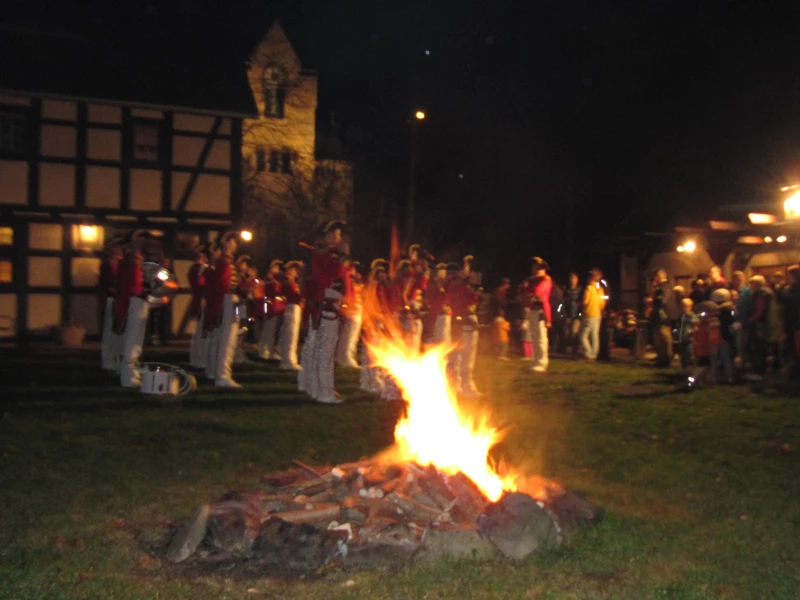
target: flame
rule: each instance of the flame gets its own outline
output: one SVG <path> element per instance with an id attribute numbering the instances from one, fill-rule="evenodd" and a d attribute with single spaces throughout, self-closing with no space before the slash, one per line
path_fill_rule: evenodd
<path id="1" fill-rule="evenodd" d="M 400 387 L 406 406 L 405 415 L 397 422 L 394 433 L 395 443 L 385 454 L 387 460 L 398 462 L 415 462 L 423 466 L 432 465 L 440 471 L 450 475 L 460 472 L 468 476 L 491 502 L 499 500 L 504 491 L 515 491 L 517 476 L 513 471 L 501 476 L 491 460 L 490 451 L 502 438 L 501 432 L 491 425 L 488 412 L 475 416 L 469 414 L 460 406 L 447 378 L 447 355 L 452 348 L 437 345 L 422 353 L 407 344 L 405 336 L 397 320 L 380 308 L 375 298 L 375 284 L 369 286 L 364 298 L 367 345 L 375 363 L 390 373 Z"/>

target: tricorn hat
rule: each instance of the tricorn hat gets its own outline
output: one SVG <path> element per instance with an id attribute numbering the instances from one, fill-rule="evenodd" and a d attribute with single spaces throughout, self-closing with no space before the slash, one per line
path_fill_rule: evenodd
<path id="1" fill-rule="evenodd" d="M 406 259 L 403 259 L 397 262 L 397 271 L 398 273 L 404 270 L 412 267 L 412 264 L 410 260 Z"/>
<path id="2" fill-rule="evenodd" d="M 327 234 L 338 229 L 338 230 L 343 231 L 346 229 L 347 225 L 346 221 L 338 220 L 332 220 L 327 222 L 322 229 L 322 233 Z"/>
<path id="3" fill-rule="evenodd" d="M 408 253 L 409 257 L 413 252 L 415 252 L 419 253 L 421 249 L 421 245 L 414 243 L 416 244 L 411 244 L 408 248 Z"/>
<path id="4" fill-rule="evenodd" d="M 435 265 L 435 270 L 444 270 L 448 269 L 448 264 L 443 262 L 440 262 Z"/>
<path id="5" fill-rule="evenodd" d="M 466 269 L 466 267 L 470 267 L 474 259 L 474 255 L 465 255 L 463 259 L 463 265 Z"/>
<path id="6" fill-rule="evenodd" d="M 224 244 L 228 241 L 233 238 L 239 238 L 240 233 L 237 231 L 227 231 L 221 233 L 216 242 L 220 245 Z"/>
<path id="7" fill-rule="evenodd" d="M 283 261 L 279 259 L 274 259 L 269 263 L 269 267 L 268 267 L 270 271 L 275 267 L 284 268 L 284 261 Z"/>
<path id="8" fill-rule="evenodd" d="M 459 271 L 462 267 L 457 263 L 453 262 L 449 262 L 446 267 L 448 271 L 453 272 Z"/>
<path id="9" fill-rule="evenodd" d="M 237 256 L 236 263 L 238 265 L 244 263 L 248 263 L 251 261 L 251 257 L 248 255 L 244 254 Z"/>
<path id="10" fill-rule="evenodd" d="M 375 258 L 370 264 L 370 269 L 380 268 L 384 268 L 384 269 L 388 268 L 388 260 L 381 258 Z"/>
<path id="11" fill-rule="evenodd" d="M 535 255 L 534 257 L 531 257 L 532 264 L 537 267 L 542 269 L 549 270 L 550 266 L 548 262 L 544 259 Z"/>
<path id="12" fill-rule="evenodd" d="M 292 269 L 302 270 L 304 267 L 304 262 L 297 260 L 291 260 L 286 262 L 283 266 L 285 271 Z"/>

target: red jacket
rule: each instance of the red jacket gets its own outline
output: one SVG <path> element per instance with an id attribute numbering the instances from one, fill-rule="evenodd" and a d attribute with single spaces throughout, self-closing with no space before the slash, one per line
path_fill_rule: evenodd
<path id="1" fill-rule="evenodd" d="M 114 298 L 117 294 L 117 280 L 119 268 L 119 263 L 115 260 L 109 260 L 107 259 L 102 261 L 99 273 L 97 289 L 98 302 L 102 308 L 108 298 Z"/>
<path id="2" fill-rule="evenodd" d="M 301 304 L 303 300 L 303 296 L 299 284 L 295 281 L 286 279 L 281 285 L 281 290 L 283 295 L 286 299 L 286 304 Z"/>
<path id="3" fill-rule="evenodd" d="M 435 326 L 436 319 L 443 311 L 444 307 L 449 305 L 449 300 L 447 290 L 443 284 L 436 283 L 428 287 L 426 293 L 426 297 L 429 309 L 429 312 L 426 319 L 426 327 L 432 331 Z"/>
<path id="4" fill-rule="evenodd" d="M 236 291 L 238 279 L 232 261 L 223 256 L 216 261 L 212 277 L 207 277 L 206 282 L 208 293 L 206 297 L 206 328 L 209 329 L 220 326 L 222 322 L 223 312 L 223 304 L 225 295 Z"/>
<path id="5" fill-rule="evenodd" d="M 474 292 L 469 284 L 465 279 L 460 278 L 453 281 L 448 287 L 446 292 L 452 309 L 454 317 L 465 317 L 470 314 L 470 307 L 477 304 L 479 300 L 479 295 Z"/>
<path id="6" fill-rule="evenodd" d="M 208 270 L 207 265 L 200 263 L 195 263 L 189 268 L 188 277 L 191 294 L 191 298 L 189 310 L 189 315 L 195 318 L 199 317 L 203 298 L 205 294 L 207 283 L 206 278 L 206 274 Z"/>
<path id="7" fill-rule="evenodd" d="M 315 250 L 312 254 L 310 265 L 310 277 L 306 284 L 305 295 L 307 302 L 306 309 L 310 311 L 312 317 L 316 318 L 320 305 L 324 299 L 325 289 L 331 286 L 335 279 L 341 279 L 343 283 L 342 293 L 344 297 L 351 294 L 350 285 L 350 279 L 348 270 L 340 259 L 339 253 L 334 251 L 324 251 Z"/>
<path id="8" fill-rule="evenodd" d="M 141 260 L 137 258 L 131 253 L 126 253 L 123 260 L 119 266 L 117 274 L 117 294 L 114 307 L 115 327 L 115 331 L 124 331 L 127 320 L 127 316 L 131 298 L 142 298 L 145 296 L 144 287 L 144 280 Z"/>
<path id="9" fill-rule="evenodd" d="M 265 297 L 269 303 L 269 309 L 267 315 L 268 320 L 273 317 L 282 315 L 285 311 L 286 301 L 277 299 L 283 297 L 283 284 L 275 276 L 270 274 L 264 284 L 265 293 Z"/>
<path id="10" fill-rule="evenodd" d="M 532 277 L 527 280 L 524 287 L 528 302 L 527 303 L 528 307 L 535 309 L 540 305 L 545 315 L 545 321 L 548 325 L 552 323 L 552 312 L 550 300 L 553 285 L 552 280 L 547 274 L 543 277 Z"/>

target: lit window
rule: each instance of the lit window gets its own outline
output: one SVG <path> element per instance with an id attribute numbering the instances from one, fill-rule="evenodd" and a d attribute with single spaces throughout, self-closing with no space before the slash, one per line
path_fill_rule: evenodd
<path id="1" fill-rule="evenodd" d="M 0 152 L 18 154 L 25 151 L 25 113 L 10 111 L 0 111 Z"/>
<path id="2" fill-rule="evenodd" d="M 9 227 L 0 227 L 0 245 L 13 245 L 13 228 Z"/>
<path id="3" fill-rule="evenodd" d="M 13 282 L 13 266 L 11 260 L 0 260 L 0 284 Z"/>
<path id="4" fill-rule="evenodd" d="M 160 146 L 160 129 L 158 125 L 153 123 L 135 123 L 133 127 L 133 157 L 135 160 L 154 161 L 158 161 L 160 154 L 159 150 Z"/>
<path id="5" fill-rule="evenodd" d="M 87 250 L 89 251 L 102 249 L 104 244 L 104 231 L 102 227 L 96 225 L 82 224 L 82 225 L 72 225 L 72 235 L 73 247 L 77 250 Z"/>
<path id="6" fill-rule="evenodd" d="M 264 117 L 283 118 L 286 91 L 285 82 L 285 77 L 282 71 L 276 67 L 270 67 L 265 70 L 264 77 L 264 104 L 265 102 Z"/>

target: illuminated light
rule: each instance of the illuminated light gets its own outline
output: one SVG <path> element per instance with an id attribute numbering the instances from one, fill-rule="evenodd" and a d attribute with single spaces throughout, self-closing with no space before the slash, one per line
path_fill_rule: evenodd
<path id="1" fill-rule="evenodd" d="M 784 201 L 784 210 L 786 219 L 796 219 L 800 218 L 800 192 L 797 192 L 791 196 Z"/>
<path id="2" fill-rule="evenodd" d="M 426 116 L 425 112 L 420 110 L 421 111 L 416 111 L 414 115 L 417 120 L 423 120 L 427 117 Z"/>
<path id="3" fill-rule="evenodd" d="M 779 235 L 776 241 L 779 243 L 785 243 L 787 240 L 787 236 L 783 235 L 780 236 Z"/>
<path id="4" fill-rule="evenodd" d="M 696 244 L 695 242 L 690 240 L 685 243 L 684 246 L 685 251 L 689 253 L 694 252 L 696 249 Z"/>
<path id="5" fill-rule="evenodd" d="M 93 243 L 98 240 L 99 234 L 98 227 L 93 225 L 81 225 L 80 228 L 80 238 L 82 242 L 87 243 Z"/>
<path id="6" fill-rule="evenodd" d="M 169 277 L 169 272 L 163 269 L 161 269 L 157 274 L 157 278 L 162 281 L 166 281 Z"/>
<path id="7" fill-rule="evenodd" d="M 800 184 L 793 184 L 795 185 L 786 186 L 782 187 L 781 190 L 782 192 L 786 192 L 797 188 L 800 187 Z"/>
<path id="8" fill-rule="evenodd" d="M 677 247 L 677 251 L 681 253 L 685 252 L 685 247 L 682 245 L 681 245 Z"/>
<path id="9" fill-rule="evenodd" d="M 748 218 L 752 224 L 756 225 L 769 224 L 773 224 L 777 222 L 777 216 L 775 215 L 763 213 L 749 213 Z"/>
<path id="10" fill-rule="evenodd" d="M 253 237 L 253 233 L 247 230 L 243 230 L 240 234 L 242 240 L 246 242 L 252 241 Z"/>
<path id="11" fill-rule="evenodd" d="M 764 237 L 764 242 L 767 243 L 772 243 L 773 239 L 771 238 L 773 237 L 767 236 Z"/>
<path id="12" fill-rule="evenodd" d="M 430 50 L 425 49 L 427 50 L 425 50 L 425 55 L 429 55 L 431 54 Z"/>
<path id="13" fill-rule="evenodd" d="M 765 240 L 761 237 L 752 235 L 750 236 L 742 236 L 737 239 L 737 244 L 745 244 L 750 245 L 763 244 Z"/>

